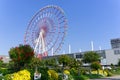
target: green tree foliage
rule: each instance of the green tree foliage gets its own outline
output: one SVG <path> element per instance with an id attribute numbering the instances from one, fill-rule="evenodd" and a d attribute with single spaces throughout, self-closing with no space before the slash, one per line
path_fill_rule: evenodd
<path id="1" fill-rule="evenodd" d="M 28 45 L 19 45 L 18 47 L 14 47 L 10 49 L 9 54 L 10 57 L 15 64 L 15 67 L 19 68 L 18 69 L 18 70 L 26 64 L 29 63 L 34 56 L 34 52 L 33 48 L 32 48 Z"/>
<path id="2" fill-rule="evenodd" d="M 119 67 L 120 65 L 120 60 L 119 58 L 118 65 Z"/>
<path id="3" fill-rule="evenodd" d="M 0 61 L 0 67 L 3 67 L 3 63 L 4 64 L 1 56 Z"/>
<path id="4" fill-rule="evenodd" d="M 34 57 L 35 58 L 32 58 L 31 62 L 27 65 L 26 66 L 27 69 L 28 67 L 32 69 L 35 69 L 37 67 L 44 66 L 44 61 L 38 58 Z"/>
<path id="5" fill-rule="evenodd" d="M 54 58 L 47 58 L 49 59 L 45 59 L 44 61 L 47 67 L 48 66 L 56 66 L 57 64 L 56 59 Z"/>
<path id="6" fill-rule="evenodd" d="M 71 63 L 70 61 L 69 66 L 71 68 L 76 68 L 76 69 L 82 66 L 82 61 L 81 60 L 71 59 Z"/>
<path id="7" fill-rule="evenodd" d="M 87 63 L 91 63 L 97 61 L 99 61 L 100 58 L 99 54 L 95 53 L 97 52 L 90 51 L 88 52 L 86 52 L 83 56 L 83 62 Z"/>
<path id="8" fill-rule="evenodd" d="M 62 55 L 60 56 L 59 56 L 58 60 L 60 64 L 63 64 L 63 66 L 67 66 L 71 61 L 71 57 L 70 57 L 67 55 Z"/>

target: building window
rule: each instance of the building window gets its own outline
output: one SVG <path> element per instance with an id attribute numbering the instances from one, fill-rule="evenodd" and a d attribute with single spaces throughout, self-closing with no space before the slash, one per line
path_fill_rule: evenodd
<path id="1" fill-rule="evenodd" d="M 120 54 L 120 50 L 114 50 L 114 54 L 116 55 Z"/>
<path id="2" fill-rule="evenodd" d="M 76 58 L 82 58 L 82 57 L 81 53 L 80 55 L 76 55 Z"/>

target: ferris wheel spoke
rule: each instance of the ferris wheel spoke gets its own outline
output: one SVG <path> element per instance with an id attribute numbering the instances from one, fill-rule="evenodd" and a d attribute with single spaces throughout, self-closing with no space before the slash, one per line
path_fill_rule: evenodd
<path id="1" fill-rule="evenodd" d="M 60 19 L 64 18 L 64 16 L 60 16 L 62 17 L 58 18 L 58 20 L 62 20 Z"/>

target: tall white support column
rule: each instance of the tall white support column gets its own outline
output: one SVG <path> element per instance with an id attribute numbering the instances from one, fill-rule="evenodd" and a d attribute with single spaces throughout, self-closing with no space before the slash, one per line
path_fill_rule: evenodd
<path id="1" fill-rule="evenodd" d="M 71 53 L 71 45 L 69 43 L 69 53 Z"/>
<path id="2" fill-rule="evenodd" d="M 94 50 L 94 48 L 93 41 L 91 41 L 91 48 L 93 52 Z"/>
<path id="3" fill-rule="evenodd" d="M 81 48 L 80 50 L 79 48 L 79 52 L 82 52 Z"/>
<path id="4" fill-rule="evenodd" d="M 101 47 L 102 46 L 99 46 L 99 50 L 102 50 Z"/>

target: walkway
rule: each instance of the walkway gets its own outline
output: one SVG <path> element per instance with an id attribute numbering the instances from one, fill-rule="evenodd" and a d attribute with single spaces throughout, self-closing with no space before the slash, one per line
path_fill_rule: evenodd
<path id="1" fill-rule="evenodd" d="M 116 76 L 108 77 L 100 79 L 89 79 L 92 80 L 120 80 L 120 75 L 118 75 Z"/>

